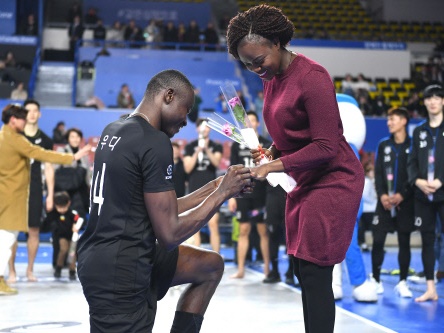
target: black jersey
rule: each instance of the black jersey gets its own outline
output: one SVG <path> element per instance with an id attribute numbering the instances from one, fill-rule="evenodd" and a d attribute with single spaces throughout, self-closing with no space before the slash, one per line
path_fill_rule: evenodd
<path id="1" fill-rule="evenodd" d="M 432 157 L 434 163 L 433 178 L 438 178 L 444 185 L 444 121 L 436 128 L 431 128 L 427 120 L 416 127 L 413 133 L 412 142 L 412 150 L 408 165 L 409 180 L 413 186 L 417 179 L 428 179 L 429 162 Z M 444 201 L 444 188 L 443 186 L 434 193 L 432 198 L 434 202 L 440 202 Z M 415 197 L 424 202 L 428 202 L 429 200 L 425 194 L 420 189 L 415 186 Z"/>
<path id="2" fill-rule="evenodd" d="M 203 151 L 202 159 L 197 161 L 194 168 L 188 176 L 189 184 L 189 191 L 192 192 L 200 188 L 209 182 L 216 178 L 216 174 L 217 168 L 212 164 L 207 155 Z M 198 146 L 198 140 L 195 140 L 186 145 L 185 150 L 185 156 L 192 156 L 197 148 Z M 208 145 L 208 149 L 210 149 L 213 153 L 218 152 L 222 153 L 222 146 L 214 141 L 210 140 Z"/>
<path id="3" fill-rule="evenodd" d="M 246 168 L 255 166 L 253 158 L 251 156 L 250 149 L 246 146 L 235 142 L 231 146 L 230 165 L 243 164 Z M 260 199 L 261 204 L 265 204 L 265 199 L 267 190 L 267 186 L 269 186 L 267 181 L 256 181 L 253 192 L 250 194 L 245 194 L 241 197 L 243 198 Z M 261 136 L 258 137 L 259 142 L 262 147 L 269 147 L 271 144 L 271 142 L 265 138 Z"/>
<path id="4" fill-rule="evenodd" d="M 41 162 L 36 160 L 31 160 L 30 192 L 34 193 L 34 189 L 41 190 L 42 188 L 42 179 L 41 166 Z M 35 135 L 31 137 L 26 135 L 25 136 L 31 143 L 39 146 L 47 150 L 53 150 L 53 142 L 44 132 L 39 129 Z"/>
<path id="5" fill-rule="evenodd" d="M 146 299 L 149 291 L 153 261 L 155 254 L 155 235 L 144 202 L 144 193 L 150 193 L 174 190 L 173 175 L 173 152 L 170 140 L 166 134 L 154 128 L 140 117 L 129 117 L 109 124 L 104 130 L 96 149 L 91 187 L 90 217 L 86 229 L 78 243 L 78 269 L 80 281 L 92 312 L 101 313 L 114 313 L 115 309 L 131 312 L 136 311 Z"/>
<path id="6" fill-rule="evenodd" d="M 401 193 L 403 200 L 397 210 L 396 218 L 400 221 L 405 221 L 404 223 L 410 227 L 412 223 L 407 223 L 406 221 L 413 218 L 413 188 L 408 180 L 407 165 L 411 147 L 411 139 L 408 135 L 404 142 L 399 144 L 395 143 L 393 136 L 381 140 L 377 149 L 375 167 L 375 184 L 378 200 L 376 210 L 376 214 L 382 222 L 391 220 L 390 211 L 386 211 L 381 203 L 380 198 L 383 194 L 391 195 L 395 193 Z"/>
<path id="7" fill-rule="evenodd" d="M 61 214 L 55 209 L 49 212 L 45 220 L 45 224 L 49 225 L 53 234 L 56 238 L 63 238 L 71 240 L 73 234 L 72 229 L 73 225 L 77 223 L 81 218 L 78 213 L 74 210 L 69 210 L 65 213 Z"/>

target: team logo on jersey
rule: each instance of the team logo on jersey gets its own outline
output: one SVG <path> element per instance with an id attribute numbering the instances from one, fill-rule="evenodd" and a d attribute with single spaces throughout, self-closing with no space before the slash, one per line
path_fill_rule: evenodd
<path id="1" fill-rule="evenodd" d="M 387 146 L 384 148 L 384 153 L 387 155 L 391 153 L 391 147 Z"/>
<path id="2" fill-rule="evenodd" d="M 405 151 L 406 154 L 409 154 L 410 153 L 410 149 L 408 147 Z"/>
<path id="3" fill-rule="evenodd" d="M 372 222 L 373 225 L 378 225 L 379 223 L 379 217 L 378 215 L 374 215 Z"/>
<path id="4" fill-rule="evenodd" d="M 174 166 L 170 165 L 167 168 L 167 176 L 165 176 L 165 179 L 172 179 L 173 167 Z"/>
<path id="5" fill-rule="evenodd" d="M 427 132 L 425 131 L 421 131 L 419 135 L 420 140 L 425 140 L 427 137 Z"/>
<path id="6" fill-rule="evenodd" d="M 37 138 L 35 141 L 36 146 L 37 145 L 41 143 L 42 141 L 42 139 L 41 138 Z"/>
<path id="7" fill-rule="evenodd" d="M 422 224 L 422 218 L 420 217 L 415 217 L 415 221 L 414 224 L 416 227 L 420 227 Z"/>

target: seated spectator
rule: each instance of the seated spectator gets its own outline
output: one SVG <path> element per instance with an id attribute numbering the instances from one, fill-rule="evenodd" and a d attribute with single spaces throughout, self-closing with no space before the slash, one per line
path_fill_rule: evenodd
<path id="1" fill-rule="evenodd" d="M 221 91 L 215 100 L 216 107 L 215 108 L 216 112 L 223 113 L 227 113 L 228 111 L 227 104 L 225 100 L 224 96 L 222 92 Z"/>
<path id="2" fill-rule="evenodd" d="M 361 94 L 359 95 L 358 96 L 358 104 L 360 109 L 364 116 L 371 116 L 372 114 L 372 105 L 369 99 L 369 98 L 368 94 Z"/>
<path id="3" fill-rule="evenodd" d="M 407 103 L 406 107 L 410 114 L 411 118 L 425 117 L 427 112 L 425 106 L 421 104 L 421 100 L 417 91 L 412 91 L 407 101 Z"/>
<path id="4" fill-rule="evenodd" d="M 128 85 L 124 83 L 121 87 L 121 88 L 117 97 L 117 106 L 120 108 L 133 109 L 135 105 L 135 101 L 131 92 Z"/>
<path id="5" fill-rule="evenodd" d="M 165 27 L 163 31 L 163 42 L 168 43 L 177 43 L 178 41 L 178 31 L 176 27 L 175 26 L 173 21 L 169 21 Z M 168 45 L 163 48 L 167 49 L 174 49 L 174 45 Z"/>
<path id="6" fill-rule="evenodd" d="M 130 20 L 127 26 L 125 27 L 123 37 L 125 41 L 129 41 L 131 36 L 132 35 L 134 30 L 136 26 L 135 22 L 134 20 Z"/>
<path id="7" fill-rule="evenodd" d="M 56 126 L 53 130 L 53 137 L 52 135 L 53 143 L 56 144 L 65 144 L 67 143 L 66 136 L 65 124 L 63 121 L 59 121 L 56 125 Z"/>
<path id="8" fill-rule="evenodd" d="M 11 93 L 10 99 L 15 100 L 26 100 L 28 96 L 26 89 L 24 89 L 24 84 L 23 82 L 19 82 L 17 86 Z"/>
<path id="9" fill-rule="evenodd" d="M 106 39 L 110 41 L 120 42 L 124 40 L 124 33 L 123 28 L 120 22 L 121 21 L 115 21 L 112 27 L 108 30 L 106 35 Z M 115 47 L 121 46 L 120 43 L 112 43 L 111 45 Z"/>
<path id="10" fill-rule="evenodd" d="M 150 43 L 153 42 L 157 42 L 161 41 L 161 34 L 159 28 L 158 28 L 156 20 L 152 19 L 149 22 L 148 26 L 146 27 L 144 31 L 144 35 L 145 41 Z"/>
<path id="11" fill-rule="evenodd" d="M 357 79 L 357 81 L 353 83 L 353 89 L 356 95 L 357 94 L 362 92 L 360 91 L 363 91 L 367 93 L 367 95 L 369 91 L 371 91 L 375 90 L 375 88 L 371 83 L 366 80 L 363 74 L 358 74 Z"/>
<path id="12" fill-rule="evenodd" d="M 19 30 L 19 34 L 21 35 L 32 36 L 37 36 L 38 34 L 38 29 L 37 22 L 36 22 L 34 14 L 29 14 L 27 17 L 27 18 L 26 22 L 23 23 Z"/>
<path id="13" fill-rule="evenodd" d="M 350 95 L 350 96 L 354 97 L 354 87 L 353 76 L 352 78 L 351 74 L 346 74 L 346 75 L 343 81 L 342 79 L 341 86 L 341 92 L 344 94 Z"/>
<path id="14" fill-rule="evenodd" d="M 181 43 L 185 43 L 186 41 L 186 31 L 187 31 L 185 26 L 183 22 L 180 22 L 177 29 L 177 41 Z"/>
<path id="15" fill-rule="evenodd" d="M 93 7 L 89 7 L 87 12 L 85 16 L 85 21 L 84 19 L 85 24 L 91 25 L 95 25 L 98 23 L 99 19 L 98 15 L 97 14 L 97 9 Z"/>
<path id="16" fill-rule="evenodd" d="M 219 42 L 219 37 L 217 31 L 216 31 L 213 23 L 212 22 L 208 22 L 206 29 L 205 28 L 204 33 L 205 38 L 204 40 L 206 44 L 218 44 Z"/>
<path id="17" fill-rule="evenodd" d="M 132 31 L 132 32 L 129 36 L 129 37 L 128 41 L 133 42 L 129 44 L 129 47 L 134 48 L 141 48 L 142 46 L 143 45 L 139 42 L 145 42 L 145 39 L 143 35 L 143 31 L 137 26 L 135 26 Z"/>
<path id="18" fill-rule="evenodd" d="M 93 39 L 101 42 L 97 45 L 101 45 L 104 43 L 100 43 L 103 42 L 106 38 L 106 36 L 107 32 L 106 29 L 103 24 L 103 22 L 100 18 L 97 22 L 97 23 L 93 30 Z"/>
<path id="19" fill-rule="evenodd" d="M 14 53 L 12 51 L 8 51 L 6 54 L 5 59 L 3 61 L 5 67 L 16 67 L 17 64 Z"/>
<path id="20" fill-rule="evenodd" d="M 196 21 L 195 20 L 191 20 L 188 27 L 187 26 L 185 37 L 185 41 L 188 43 L 192 43 L 196 44 L 200 43 L 200 29 Z"/>
<path id="21" fill-rule="evenodd" d="M 389 108 L 389 106 L 385 103 L 385 99 L 383 95 L 378 95 L 374 100 L 372 106 L 372 111 L 373 109 L 372 115 L 377 116 L 385 117 L 387 116 L 387 112 Z"/>

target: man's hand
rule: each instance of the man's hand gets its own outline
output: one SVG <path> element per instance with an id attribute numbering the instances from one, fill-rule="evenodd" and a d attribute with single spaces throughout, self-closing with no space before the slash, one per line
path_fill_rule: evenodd
<path id="1" fill-rule="evenodd" d="M 219 189 L 225 193 L 226 193 L 227 199 L 238 195 L 243 192 L 244 189 L 248 189 L 251 185 L 251 178 L 250 169 L 246 168 L 242 165 L 233 165 L 228 168 L 227 172 L 223 178 L 222 182 L 219 185 Z"/>
<path id="2" fill-rule="evenodd" d="M 380 198 L 381 203 L 383 206 L 385 210 L 391 210 L 392 206 L 392 205 L 390 201 L 390 197 L 386 194 L 382 194 Z"/>
<path id="3" fill-rule="evenodd" d="M 423 179 L 417 179 L 415 183 L 415 184 L 425 195 L 429 195 L 434 193 L 436 190 L 435 186 L 433 185 L 436 180 L 440 183 L 439 179 L 438 181 L 437 179 L 430 183 L 427 180 Z"/>
<path id="4" fill-rule="evenodd" d="M 395 193 L 394 195 L 390 197 L 390 203 L 393 207 L 397 207 L 404 199 L 402 195 L 399 193 Z"/>

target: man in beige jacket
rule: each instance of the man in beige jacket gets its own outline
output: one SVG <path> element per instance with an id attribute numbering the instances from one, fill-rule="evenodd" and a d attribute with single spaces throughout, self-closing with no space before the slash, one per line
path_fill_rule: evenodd
<path id="1" fill-rule="evenodd" d="M 10 287 L 5 282 L 4 275 L 11 253 L 11 248 L 16 240 L 19 231 L 28 231 L 28 202 L 30 178 L 30 159 L 35 159 L 40 161 L 63 164 L 69 164 L 74 160 L 78 160 L 90 151 L 91 147 L 88 145 L 81 149 L 75 154 L 58 153 L 50 150 L 45 150 L 38 146 L 32 144 L 22 135 L 26 122 L 27 110 L 19 105 L 13 104 L 9 104 L 2 110 L 2 120 L 4 124 L 0 131 L 0 295 L 9 295 L 16 294 L 18 291 Z"/>

